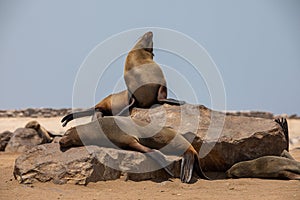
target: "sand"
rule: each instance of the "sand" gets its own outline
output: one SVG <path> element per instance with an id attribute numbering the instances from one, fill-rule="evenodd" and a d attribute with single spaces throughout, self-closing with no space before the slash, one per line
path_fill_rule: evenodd
<path id="1" fill-rule="evenodd" d="M 86 199 L 84 200 L 92 199 L 229 199 L 233 200 L 242 199 L 263 199 L 267 200 L 286 199 L 300 199 L 300 181 L 290 180 L 243 179 L 213 180 L 215 181 L 200 180 L 192 184 L 182 184 L 179 179 L 173 179 L 159 183 L 151 181 L 145 181 L 139 182 L 119 180 L 91 183 L 86 186 L 82 186 L 69 184 L 61 185 L 56 185 L 51 182 L 45 183 L 36 183 L 29 185 L 20 184 L 13 178 L 13 168 L 15 160 L 20 154 L 4 153 L 3 151 L 0 155 L 0 200 L 15 199 L 32 199 Z M 59 122 L 61 118 L 0 118 L 0 132 L 7 130 L 13 131 L 19 127 L 23 127 L 29 120 L 37 120 L 46 128 L 56 133 L 63 133 L 66 129 L 75 124 L 71 124 L 65 128 L 61 127 Z M 292 139 L 300 137 L 300 120 L 289 120 L 290 135 Z M 296 143 L 291 146 L 291 153 L 296 159 L 300 161 L 300 144 Z M 83 122 L 89 119 L 83 119 Z"/>

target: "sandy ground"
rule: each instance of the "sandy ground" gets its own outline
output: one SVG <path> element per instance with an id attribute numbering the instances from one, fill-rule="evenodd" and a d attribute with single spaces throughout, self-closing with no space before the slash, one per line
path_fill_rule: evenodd
<path id="1" fill-rule="evenodd" d="M 29 200 L 38 199 L 103 199 L 184 199 L 229 199 L 233 200 L 242 199 L 263 199 L 267 200 L 286 199 L 300 199 L 300 181 L 288 180 L 243 179 L 216 180 L 212 181 L 200 180 L 192 184 L 182 184 L 179 179 L 172 179 L 168 181 L 158 183 L 151 181 L 147 181 L 137 182 L 120 180 L 92 183 L 90 183 L 86 186 L 81 186 L 68 184 L 64 185 L 56 185 L 52 183 L 36 183 L 29 185 L 20 184 L 13 178 L 13 168 L 15 159 L 20 154 L 2 153 L 0 155 L 0 200 L 15 199 Z M 0 118 L 0 132 L 7 130 L 14 131 L 17 127 L 22 127 L 33 118 Z M 56 133 L 63 133 L 67 128 L 62 128 L 59 122 L 61 118 L 34 118 L 38 121 L 46 128 Z M 290 138 L 300 138 L 300 120 L 289 120 Z M 296 159 L 300 161 L 300 144 L 296 142 L 295 144 L 291 145 L 291 153 Z"/>

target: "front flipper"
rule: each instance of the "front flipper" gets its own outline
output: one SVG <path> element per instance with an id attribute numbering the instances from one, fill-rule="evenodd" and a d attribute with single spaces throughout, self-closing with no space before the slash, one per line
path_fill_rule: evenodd
<path id="1" fill-rule="evenodd" d="M 165 86 L 161 85 L 158 91 L 157 97 L 157 101 L 161 104 L 162 104 L 166 103 L 172 105 L 182 105 L 186 103 L 185 101 L 181 101 L 170 98 L 167 98 L 167 88 Z"/>
<path id="2" fill-rule="evenodd" d="M 129 105 L 128 105 L 121 110 L 118 114 L 115 115 L 118 116 L 129 116 L 130 114 L 130 110 L 134 104 L 135 103 L 135 99 L 133 98 L 131 98 Z"/>

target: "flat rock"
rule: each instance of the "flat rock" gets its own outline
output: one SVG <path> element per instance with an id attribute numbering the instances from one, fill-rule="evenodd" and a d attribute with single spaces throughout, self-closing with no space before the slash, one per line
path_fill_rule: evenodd
<path id="1" fill-rule="evenodd" d="M 30 149 L 35 146 L 42 144 L 43 139 L 39 136 L 38 132 L 33 129 L 29 128 L 18 128 L 13 134 L 13 135 L 9 141 L 5 149 L 5 152 L 24 152 Z"/>
<path id="2" fill-rule="evenodd" d="M 131 116 L 134 118 L 153 123 L 162 124 L 172 127 L 189 140 L 199 153 L 201 158 L 201 164 L 204 171 L 215 171 L 224 172 L 237 162 L 254 159 L 262 156 L 271 155 L 279 156 L 286 147 L 287 143 L 282 129 L 277 123 L 270 119 L 227 115 L 223 113 L 213 111 L 203 106 L 199 106 L 186 104 L 181 107 L 166 105 L 156 107 L 150 110 L 146 109 L 133 109 Z M 123 175 L 126 175 L 126 179 L 134 180 L 161 179 L 166 179 L 170 177 L 162 168 L 149 173 L 149 158 L 144 154 L 138 152 L 106 148 L 94 146 L 80 147 L 74 147 L 62 153 L 57 143 L 39 145 L 24 153 L 16 160 L 14 174 L 17 179 L 20 183 L 31 183 L 38 180 L 43 182 L 51 180 L 56 183 L 64 183 L 71 182 L 77 184 L 85 184 L 102 180 L 111 180 L 119 178 Z M 179 177 L 180 169 L 180 158 L 169 156 L 167 158 L 175 162 L 167 168 L 177 177 Z M 152 164 L 155 165 L 152 159 Z"/>
<path id="3" fill-rule="evenodd" d="M 13 134 L 13 133 L 9 131 L 5 131 L 5 132 L 0 133 L 0 151 L 4 151 L 6 146 L 7 146 L 8 143 Z"/>

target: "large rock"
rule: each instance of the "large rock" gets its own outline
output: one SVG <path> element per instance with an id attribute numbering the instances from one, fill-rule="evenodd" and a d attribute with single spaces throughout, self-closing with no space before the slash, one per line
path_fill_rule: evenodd
<path id="1" fill-rule="evenodd" d="M 7 146 L 8 143 L 13 134 L 13 133 L 9 131 L 4 131 L 6 132 L 0 133 L 0 151 L 4 151 L 6 146 Z"/>
<path id="2" fill-rule="evenodd" d="M 162 169 L 152 172 L 147 172 L 149 168 L 148 160 L 154 165 L 156 164 L 148 157 L 141 153 L 133 151 L 120 150 L 95 146 L 91 146 L 71 148 L 64 152 L 60 150 L 60 147 L 58 143 L 53 143 L 36 146 L 19 157 L 15 160 L 14 174 L 15 178 L 21 183 L 32 183 L 36 181 L 46 182 L 47 181 L 52 181 L 58 184 L 69 183 L 85 185 L 90 182 L 95 182 L 103 180 L 112 180 L 120 178 L 122 173 L 120 172 L 130 172 L 126 174 L 127 179 L 136 180 L 142 180 L 160 178 L 167 178 L 170 176 Z M 179 171 L 173 167 L 179 166 L 178 158 L 176 163 L 169 167 L 171 171 Z M 144 170 L 147 173 L 134 173 L 132 172 Z M 175 160 L 176 160 L 176 157 L 171 157 Z"/>
<path id="3" fill-rule="evenodd" d="M 262 156 L 271 155 L 280 155 L 282 151 L 286 148 L 287 144 L 282 128 L 277 123 L 272 120 L 259 118 L 235 116 L 226 116 L 224 113 L 212 111 L 203 106 L 186 105 L 178 106 L 163 105 L 150 110 L 146 109 L 133 109 L 131 117 L 152 123 L 163 124 L 172 127 L 182 134 L 192 143 L 196 150 L 200 152 L 202 168 L 206 171 L 220 171 L 224 172 L 237 162 L 254 159 Z M 84 147 L 76 147 L 63 152 L 59 149 L 58 143 L 37 146 L 20 156 L 16 161 L 14 173 L 19 182 L 28 183 L 32 182 L 36 180 L 43 181 L 47 181 L 52 180 L 56 183 L 61 183 L 72 182 L 78 184 L 86 184 L 91 181 L 108 180 L 116 179 L 120 177 L 122 173 L 120 171 L 126 172 L 127 179 L 136 180 L 140 180 L 160 178 L 169 178 L 168 174 L 162 169 L 146 173 L 133 173 L 135 169 L 146 172 L 149 168 L 148 164 L 149 158 L 143 154 L 138 152 L 103 148 L 94 146 Z M 180 158 L 176 157 L 168 157 L 168 159 L 176 161 L 169 168 L 177 178 L 180 172 Z M 190 135 L 188 132 L 196 133 Z"/>
<path id="4" fill-rule="evenodd" d="M 40 137 L 37 131 L 31 128 L 18 128 L 13 134 L 5 149 L 5 152 L 24 152 L 27 150 L 31 149 L 31 148 L 40 144 L 42 144 L 43 139 Z"/>
<path id="5" fill-rule="evenodd" d="M 237 162 L 254 159 L 262 156 L 271 155 L 279 156 L 283 150 L 288 146 L 282 128 L 274 120 L 268 119 L 239 116 L 226 116 L 225 113 L 213 111 L 203 106 L 199 106 L 187 104 L 180 107 L 165 104 L 150 110 L 146 109 L 133 109 L 131 116 L 134 118 L 149 122 L 162 123 L 175 129 L 180 133 L 192 132 L 196 133 L 196 137 L 190 139 L 193 145 L 203 159 L 201 164 L 204 170 L 209 171 L 225 171 Z"/>

